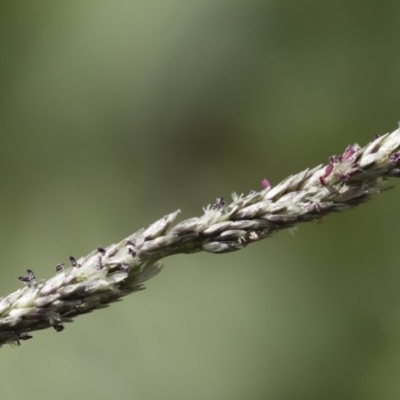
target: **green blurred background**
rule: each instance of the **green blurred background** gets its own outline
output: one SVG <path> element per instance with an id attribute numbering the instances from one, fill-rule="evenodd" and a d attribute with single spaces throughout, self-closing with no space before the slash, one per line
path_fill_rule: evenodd
<path id="1" fill-rule="evenodd" d="M 31 267 L 39 278 L 50 278 L 57 263 L 89 253 L 95 246 L 113 243 L 175 209 L 182 208 L 181 219 L 196 216 L 217 197 L 260 189 L 263 176 L 275 184 L 290 174 L 326 161 L 329 155 L 340 153 L 349 143 L 367 144 L 375 134 L 395 130 L 400 116 L 400 2 L 334 1 L 171 0 L 115 1 L 3 1 L 0 7 L 0 206 L 1 270 L 0 293 L 4 295 L 20 287 L 17 277 Z M 400 269 L 398 263 L 399 192 L 398 188 L 351 212 L 328 217 L 323 224 L 303 224 L 294 236 L 286 232 L 229 255 L 197 254 L 166 259 L 163 273 L 148 283 L 148 289 L 106 309 L 79 318 L 59 335 L 50 330 L 37 333 L 20 348 L 2 347 L 0 399 L 91 399 L 198 400 L 317 399 L 388 400 L 400 398 Z"/>

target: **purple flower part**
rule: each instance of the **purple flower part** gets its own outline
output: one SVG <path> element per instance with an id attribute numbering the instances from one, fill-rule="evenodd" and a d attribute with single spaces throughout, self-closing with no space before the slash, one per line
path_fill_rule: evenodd
<path id="1" fill-rule="evenodd" d="M 221 198 L 217 198 L 216 201 L 213 206 L 212 209 L 217 210 L 221 210 L 224 206 L 225 208 L 226 202 L 222 196 Z"/>
<path id="2" fill-rule="evenodd" d="M 261 183 L 262 183 L 263 190 L 264 189 L 268 189 L 272 186 L 271 185 L 267 178 L 264 178 Z"/>
<path id="3" fill-rule="evenodd" d="M 323 175 L 319 177 L 320 182 L 322 186 L 326 186 L 326 183 L 325 178 L 329 176 L 331 173 L 334 167 L 332 162 L 326 166 L 325 169 L 324 173 Z"/>
<path id="4" fill-rule="evenodd" d="M 343 156 L 341 155 L 334 155 L 329 157 L 329 163 L 331 164 L 338 163 L 343 161 Z"/>
<path id="5" fill-rule="evenodd" d="M 342 160 L 345 161 L 349 159 L 355 152 L 356 150 L 355 145 L 348 145 L 346 149 L 344 153 L 343 152 Z"/>
<path id="6" fill-rule="evenodd" d="M 318 213 L 322 211 L 322 205 L 321 207 L 320 203 L 313 201 L 310 202 L 311 210 L 314 211 L 318 212 Z"/>
<path id="7" fill-rule="evenodd" d="M 350 178 L 351 177 L 350 174 L 346 173 L 345 174 L 341 174 L 339 177 L 342 182 L 347 182 Z"/>
<path id="8" fill-rule="evenodd" d="M 102 263 L 102 261 L 101 256 L 99 256 L 96 267 L 97 270 L 102 270 L 104 267 Z"/>
<path id="9" fill-rule="evenodd" d="M 391 163 L 394 165 L 397 165 L 398 161 L 399 163 L 400 157 L 400 153 L 396 152 L 396 153 L 391 154 L 389 158 Z"/>
<path id="10" fill-rule="evenodd" d="M 125 263 L 123 263 L 120 265 L 120 269 L 125 272 L 129 272 L 130 271 L 130 267 L 129 264 Z"/>
<path id="11" fill-rule="evenodd" d="M 343 161 L 345 161 L 349 159 L 353 154 L 360 150 L 361 150 L 361 146 L 359 144 L 355 143 L 352 145 L 348 146 L 344 154 L 343 155 Z"/>
<path id="12" fill-rule="evenodd" d="M 350 165 L 352 166 L 347 167 L 347 168 L 345 173 L 342 173 L 342 175 L 347 174 L 351 175 L 356 172 L 360 171 L 359 164 L 356 162 L 354 162 Z"/>
<path id="13" fill-rule="evenodd" d="M 323 177 L 324 178 L 328 177 L 332 172 L 333 168 L 334 168 L 333 164 L 328 164 L 325 169 Z"/>

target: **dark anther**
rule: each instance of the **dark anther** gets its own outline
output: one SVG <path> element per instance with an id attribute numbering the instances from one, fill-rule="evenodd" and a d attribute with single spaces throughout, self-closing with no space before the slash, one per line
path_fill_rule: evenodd
<path id="1" fill-rule="evenodd" d="M 31 283 L 35 280 L 35 276 L 32 270 L 28 269 L 27 271 L 28 275 L 26 276 L 22 276 L 18 277 L 19 280 L 27 284 Z"/>
<path id="2" fill-rule="evenodd" d="M 379 138 L 380 136 L 381 138 L 381 134 L 375 134 L 373 138 L 373 140 L 375 140 Z"/>
<path id="3" fill-rule="evenodd" d="M 32 338 L 32 336 L 26 333 L 15 333 L 15 339 L 18 345 L 20 345 L 20 341 L 23 340 L 27 340 Z"/>
<path id="4" fill-rule="evenodd" d="M 217 198 L 216 201 L 212 207 L 213 210 L 221 210 L 224 206 L 225 208 L 226 203 L 223 197 L 219 198 Z"/>
<path id="5" fill-rule="evenodd" d="M 98 252 L 104 255 L 106 251 L 103 247 L 98 246 L 97 249 Z"/>
<path id="6" fill-rule="evenodd" d="M 257 193 L 256 192 L 255 190 L 250 190 L 249 195 L 253 195 Z"/>
<path id="7" fill-rule="evenodd" d="M 35 275 L 33 271 L 29 269 L 27 269 L 28 276 L 30 279 L 30 281 L 33 281 L 35 279 Z"/>
<path id="8" fill-rule="evenodd" d="M 76 259 L 74 257 L 70 256 L 69 259 L 70 262 L 73 267 L 76 267 L 78 265 Z"/>
<path id="9" fill-rule="evenodd" d="M 131 247 L 128 248 L 128 253 L 134 257 L 134 255 L 135 257 L 137 253 L 136 252 L 136 251 Z"/>
<path id="10" fill-rule="evenodd" d="M 127 242 L 128 246 L 129 245 L 135 246 L 136 245 L 136 241 L 133 239 L 128 239 Z"/>
<path id="11" fill-rule="evenodd" d="M 54 324 L 53 327 L 56 331 L 56 332 L 60 332 L 64 330 L 64 326 L 60 324 Z"/>
<path id="12" fill-rule="evenodd" d="M 62 263 L 58 263 L 60 264 L 57 264 L 55 268 L 56 272 L 59 272 L 64 270 L 64 264 Z"/>

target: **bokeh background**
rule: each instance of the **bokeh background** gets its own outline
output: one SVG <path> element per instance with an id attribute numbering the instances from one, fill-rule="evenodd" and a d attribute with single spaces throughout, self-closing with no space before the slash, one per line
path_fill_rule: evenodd
<path id="1" fill-rule="evenodd" d="M 39 278 L 51 278 L 56 264 L 117 241 L 179 207 L 182 219 L 200 215 L 203 207 L 219 197 L 261 188 L 261 179 L 267 177 L 274 185 L 290 174 L 323 162 L 352 143 L 367 144 L 375 134 L 395 130 L 400 116 L 400 2 L 224 0 L 62 1 L 1 1 L 0 12 L 0 206 L 1 270 L 0 293 L 5 295 L 21 286 L 17 278 L 31 267 Z M 314 399 L 391 400 L 400 398 L 400 346 L 399 189 L 395 189 L 351 212 L 327 217 L 323 223 L 303 224 L 294 236 L 287 232 L 229 255 L 197 254 L 166 259 L 163 273 L 149 282 L 147 290 L 129 297 L 107 309 L 81 317 L 59 334 L 50 330 L 37 333 L 19 348 L 2 347 L 0 398 L 5 399 L 84 399 L 203 400 Z"/>

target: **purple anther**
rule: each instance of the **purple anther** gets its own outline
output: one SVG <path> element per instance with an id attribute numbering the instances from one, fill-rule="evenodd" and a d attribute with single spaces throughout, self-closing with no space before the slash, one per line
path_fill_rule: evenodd
<path id="1" fill-rule="evenodd" d="M 332 164 L 339 163 L 343 161 L 343 155 L 334 155 L 329 157 L 329 163 Z"/>
<path id="2" fill-rule="evenodd" d="M 130 271 L 130 267 L 129 264 L 125 263 L 123 263 L 120 265 L 120 269 L 125 272 L 129 272 Z"/>
<path id="3" fill-rule="evenodd" d="M 213 210 L 221 210 L 224 206 L 225 208 L 226 203 L 223 197 L 219 198 L 217 198 L 216 201 L 212 207 Z"/>
<path id="4" fill-rule="evenodd" d="M 331 174 L 334 167 L 333 164 L 328 164 L 325 169 L 323 177 L 325 178 L 329 176 Z"/>
<path id="5" fill-rule="evenodd" d="M 332 173 L 334 166 L 332 162 L 325 167 L 325 169 L 324 173 L 319 179 L 322 186 L 326 186 L 326 183 L 325 178 L 326 178 Z"/>
<path id="6" fill-rule="evenodd" d="M 344 174 L 340 174 L 340 176 L 339 177 L 342 182 L 347 182 L 350 178 L 351 177 L 350 174 L 346 173 Z"/>
<path id="7" fill-rule="evenodd" d="M 322 207 L 320 203 L 318 202 L 312 201 L 310 202 L 311 210 L 314 211 L 318 212 L 318 213 L 322 211 Z"/>
<path id="8" fill-rule="evenodd" d="M 268 189 L 272 186 L 271 185 L 268 179 L 266 178 L 264 178 L 261 183 L 262 183 L 263 190 L 264 189 Z"/>
<path id="9" fill-rule="evenodd" d="M 350 145 L 346 148 L 345 153 L 344 151 L 342 158 L 343 156 L 343 161 L 345 161 L 349 159 L 354 153 L 353 147 L 354 146 Z"/>
<path id="10" fill-rule="evenodd" d="M 104 268 L 104 264 L 103 266 L 101 256 L 99 256 L 96 267 L 97 270 L 101 270 Z"/>
<path id="11" fill-rule="evenodd" d="M 396 153 L 391 154 L 389 158 L 390 162 L 394 165 L 397 165 L 398 161 L 399 163 L 400 157 L 400 153 L 396 152 Z"/>
<path id="12" fill-rule="evenodd" d="M 342 161 L 346 161 L 355 153 L 361 149 L 361 147 L 356 143 L 352 145 L 350 145 L 348 146 L 345 151 L 342 157 Z"/>

